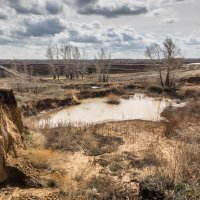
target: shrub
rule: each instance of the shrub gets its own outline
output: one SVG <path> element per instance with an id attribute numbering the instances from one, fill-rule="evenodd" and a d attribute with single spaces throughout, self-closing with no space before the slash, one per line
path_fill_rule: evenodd
<path id="1" fill-rule="evenodd" d="M 123 95 L 120 97 L 126 100 L 128 100 L 132 97 L 129 95 L 125 95 L 127 94 Z M 133 95 L 133 94 L 132 93 L 132 95 Z"/>
<path id="2" fill-rule="evenodd" d="M 160 174 L 156 174 L 146 178 L 141 182 L 140 183 L 140 198 L 143 200 L 161 200 L 166 199 L 187 200 L 195 200 L 200 199 L 200 185 L 198 181 L 197 182 L 193 182 L 185 181 L 181 180 L 177 182 L 173 182 L 173 180 L 169 177 L 164 176 Z"/>
<path id="3" fill-rule="evenodd" d="M 119 96 L 118 96 L 114 94 L 110 94 L 107 98 L 108 98 L 107 101 L 108 104 L 113 104 L 117 105 L 120 104 L 120 100 Z"/>
<path id="4" fill-rule="evenodd" d="M 163 92 L 163 88 L 159 86 L 151 86 L 147 89 L 151 92 L 161 94 Z"/>
<path id="5" fill-rule="evenodd" d="M 186 181 L 187 182 L 182 181 L 184 182 L 180 182 L 176 184 L 175 189 L 174 196 L 176 197 L 173 199 L 180 200 L 184 200 L 188 199 L 191 200 L 195 200 L 200 199 L 200 184 L 198 182 L 194 183 L 190 183 Z"/>
<path id="6" fill-rule="evenodd" d="M 160 174 L 154 174 L 156 175 L 149 176 L 145 178 L 141 183 L 140 181 L 140 191 L 139 193 L 142 200 L 162 200 L 166 198 L 167 196 L 167 192 L 168 192 L 173 189 L 174 185 L 172 180 L 168 177 L 163 176 Z"/>
<path id="7" fill-rule="evenodd" d="M 93 191 L 92 193 L 88 193 L 88 199 L 113 199 L 113 194 L 115 190 L 115 188 L 113 182 L 109 177 L 99 176 L 94 176 L 88 181 L 87 186 L 87 188 Z"/>

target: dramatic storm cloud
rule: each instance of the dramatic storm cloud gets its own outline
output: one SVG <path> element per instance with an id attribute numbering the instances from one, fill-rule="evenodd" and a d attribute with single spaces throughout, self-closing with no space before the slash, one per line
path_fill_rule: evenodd
<path id="1" fill-rule="evenodd" d="M 70 44 L 87 49 L 89 58 L 93 58 L 98 48 L 105 46 L 112 52 L 112 57 L 131 58 L 144 58 L 144 50 L 146 46 L 155 42 L 160 43 L 168 36 L 173 37 L 181 48 L 187 57 L 200 57 L 200 29 L 199 14 L 200 0 L 103 0 L 5 0 L 0 0 L 0 59 L 5 58 L 45 58 L 45 53 L 46 49 L 49 45 Z"/>

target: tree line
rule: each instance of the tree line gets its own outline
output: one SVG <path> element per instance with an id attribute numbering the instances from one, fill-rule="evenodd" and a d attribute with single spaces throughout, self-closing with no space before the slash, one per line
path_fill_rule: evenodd
<path id="1" fill-rule="evenodd" d="M 81 77 L 83 79 L 85 74 L 87 74 L 87 67 L 88 67 L 85 61 L 87 56 L 85 49 L 81 51 L 78 47 L 70 45 L 60 45 L 62 46 L 57 47 L 59 46 L 48 47 L 46 52 L 46 56 L 48 60 L 50 69 L 50 73 L 52 74 L 54 79 L 59 79 L 60 75 L 60 66 L 64 66 L 64 73 L 67 79 L 73 80 L 72 79 Z M 111 55 L 105 48 L 101 48 L 95 57 L 95 62 L 94 62 L 98 76 L 98 80 L 103 82 L 107 82 L 110 69 L 110 63 Z"/>
<path id="2" fill-rule="evenodd" d="M 162 44 L 162 45 L 157 44 L 153 44 L 147 47 L 146 46 L 145 55 L 146 57 L 151 60 L 151 62 L 156 68 L 159 75 L 160 85 L 164 88 L 173 88 L 175 83 L 175 71 L 183 65 L 183 57 L 180 49 L 177 45 L 172 38 L 166 38 Z M 85 74 L 87 74 L 87 65 L 85 61 L 87 56 L 86 55 L 86 51 L 84 50 L 81 51 L 78 47 L 70 45 L 62 45 L 60 46 L 48 47 L 47 50 L 46 56 L 48 59 L 51 73 L 54 79 L 59 78 L 60 74 L 59 69 L 60 71 L 59 65 L 64 66 L 64 71 L 66 78 L 71 80 L 75 78 L 79 78 L 80 75 L 83 80 Z M 105 48 L 101 48 L 96 54 L 94 62 L 98 79 L 98 81 L 103 82 L 107 82 L 109 78 L 111 58 L 111 53 Z"/>

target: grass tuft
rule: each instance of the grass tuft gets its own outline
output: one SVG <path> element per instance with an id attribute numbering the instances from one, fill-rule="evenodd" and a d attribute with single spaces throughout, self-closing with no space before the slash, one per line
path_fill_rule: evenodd
<path id="1" fill-rule="evenodd" d="M 107 98 L 107 103 L 110 104 L 116 105 L 120 104 L 120 97 L 114 94 L 110 94 Z"/>

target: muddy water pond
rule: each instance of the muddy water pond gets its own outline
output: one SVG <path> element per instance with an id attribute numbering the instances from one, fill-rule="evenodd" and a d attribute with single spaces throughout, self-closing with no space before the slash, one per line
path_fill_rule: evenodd
<path id="1" fill-rule="evenodd" d="M 109 121 L 117 121 L 138 119 L 145 120 L 158 121 L 162 119 L 160 115 L 163 110 L 168 106 L 173 105 L 178 105 L 174 101 L 166 98 L 157 98 L 149 97 L 144 94 L 136 94 L 126 99 L 120 98 L 120 104 L 114 105 L 107 104 L 107 98 L 97 98 L 89 99 L 81 101 L 81 104 L 63 109 L 58 111 L 56 111 L 50 114 L 45 114 L 45 117 L 41 117 L 39 121 L 39 126 L 43 126 L 47 124 L 54 127 L 62 123 L 95 123 Z"/>

